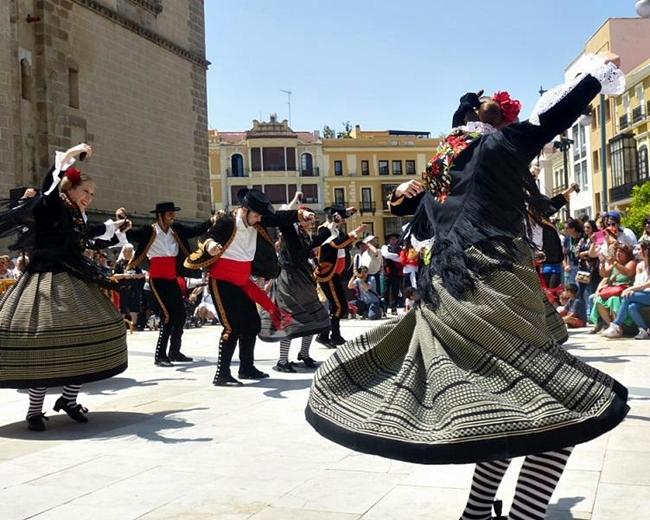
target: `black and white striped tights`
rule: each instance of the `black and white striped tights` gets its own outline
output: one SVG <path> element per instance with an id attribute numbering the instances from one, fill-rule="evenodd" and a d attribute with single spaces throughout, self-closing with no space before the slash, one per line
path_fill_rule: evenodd
<path id="1" fill-rule="evenodd" d="M 29 388 L 29 407 L 27 415 L 28 418 L 34 416 L 42 414 L 42 410 L 45 397 L 47 391 L 46 387 Z M 67 385 L 63 387 L 62 397 L 65 401 L 71 404 L 76 404 L 76 399 L 82 385 Z"/>
<path id="2" fill-rule="evenodd" d="M 514 498 L 508 518 L 510 520 L 544 520 L 549 502 L 565 467 L 573 447 L 527 456 L 519 474 Z M 510 463 L 510 459 L 476 464 L 475 471 L 468 501 L 462 516 L 461 520 L 491 520 L 491 509 L 500 483 Z"/>
<path id="3" fill-rule="evenodd" d="M 288 357 L 290 348 L 291 340 L 287 338 L 280 341 L 280 355 L 279 360 L 282 362 L 288 362 Z M 300 354 L 304 357 L 308 357 L 313 337 L 313 335 L 309 336 L 303 336 L 301 341 L 301 345 Z"/>

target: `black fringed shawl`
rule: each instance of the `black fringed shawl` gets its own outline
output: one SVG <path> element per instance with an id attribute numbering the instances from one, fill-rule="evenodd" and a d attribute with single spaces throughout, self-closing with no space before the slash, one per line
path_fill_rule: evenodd
<path id="1" fill-rule="evenodd" d="M 399 215 L 416 214 L 407 232 L 420 241 L 435 237 L 428 263 L 420 268 L 419 285 L 423 301 L 435 307 L 439 303 L 431 282 L 437 276 L 449 293 L 459 299 L 476 285 L 477 276 L 485 274 L 472 264 L 464 252 L 472 245 L 496 260 L 493 268 L 506 268 L 515 259 L 516 251 L 515 239 L 525 236 L 528 209 L 537 214 L 549 214 L 556 210 L 557 202 L 541 194 L 529 170 L 529 164 L 554 137 L 571 126 L 601 89 L 600 82 L 588 74 L 570 93 L 540 117 L 540 126 L 534 125 L 526 121 L 508 126 L 495 133 L 480 137 L 458 156 L 451 171 L 452 179 L 451 194 L 444 203 L 437 202 L 432 194 L 427 192 L 411 199 L 391 200 L 392 213 Z"/>

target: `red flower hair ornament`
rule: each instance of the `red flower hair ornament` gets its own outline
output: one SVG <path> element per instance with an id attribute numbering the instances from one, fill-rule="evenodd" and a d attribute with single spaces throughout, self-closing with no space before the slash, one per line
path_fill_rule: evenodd
<path id="1" fill-rule="evenodd" d="M 505 91 L 498 91 L 491 97 L 499 106 L 501 110 L 503 120 L 508 123 L 514 122 L 517 118 L 520 112 L 522 106 L 520 101 L 511 98 L 509 93 Z"/>
<path id="2" fill-rule="evenodd" d="M 73 186 L 75 186 L 81 183 L 81 174 L 80 170 L 77 169 L 72 167 L 70 167 L 65 171 L 65 175 L 69 180 Z"/>

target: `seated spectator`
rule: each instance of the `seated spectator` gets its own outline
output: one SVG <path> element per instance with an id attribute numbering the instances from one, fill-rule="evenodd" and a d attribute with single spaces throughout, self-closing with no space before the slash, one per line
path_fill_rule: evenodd
<path id="1" fill-rule="evenodd" d="M 616 228 L 617 234 L 617 241 L 633 249 L 637 242 L 636 236 L 632 230 L 621 226 L 621 214 L 617 211 L 613 210 L 607 213 L 607 220 L 608 226 Z"/>
<path id="2" fill-rule="evenodd" d="M 622 303 L 615 320 L 602 335 L 608 338 L 620 338 L 623 334 L 623 326 L 628 315 L 640 330 L 634 339 L 650 339 L 650 333 L 648 329 L 648 324 L 643 316 L 642 311 L 650 307 L 650 238 L 648 239 L 643 239 L 639 242 L 640 248 L 641 260 L 637 266 L 636 274 L 633 286 L 624 290 L 622 294 Z"/>
<path id="3" fill-rule="evenodd" d="M 561 296 L 561 300 L 564 305 L 557 310 L 568 328 L 580 328 L 586 326 L 586 309 L 585 302 L 578 297 L 578 286 L 574 284 L 566 284 L 563 292 Z"/>
<path id="4" fill-rule="evenodd" d="M 25 271 L 29 262 L 29 257 L 23 253 L 17 258 L 15 263 L 16 267 L 13 272 L 14 278 L 18 279 Z"/>
<path id="5" fill-rule="evenodd" d="M 631 247 L 617 243 L 614 250 L 613 260 L 607 260 L 601 264 L 601 273 L 602 279 L 596 291 L 596 295 L 590 318 L 596 325 L 592 333 L 597 332 L 603 328 L 603 324 L 608 327 L 614 320 L 622 304 L 622 292 L 630 286 L 636 271 L 636 262 L 633 257 Z"/>
<path id="6" fill-rule="evenodd" d="M 0 258 L 0 279 L 14 279 L 13 268 L 14 267 L 9 256 L 7 255 L 2 255 Z"/>
<path id="7" fill-rule="evenodd" d="M 348 288 L 355 291 L 356 301 L 356 305 L 363 318 L 372 319 L 378 319 L 382 317 L 381 300 L 379 296 L 368 282 L 368 268 L 363 266 L 359 268 L 359 272 L 351 278 L 348 284 Z"/>
<path id="8" fill-rule="evenodd" d="M 404 304 L 405 312 L 408 312 L 415 307 L 415 305 L 419 299 L 419 295 L 417 289 L 411 287 L 407 287 L 404 291 L 404 296 L 405 302 Z"/>

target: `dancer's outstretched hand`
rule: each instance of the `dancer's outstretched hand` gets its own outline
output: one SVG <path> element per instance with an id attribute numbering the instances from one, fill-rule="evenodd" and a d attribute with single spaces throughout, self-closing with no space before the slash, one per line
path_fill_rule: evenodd
<path id="1" fill-rule="evenodd" d="M 605 63 L 611 63 L 616 66 L 620 68 L 621 61 L 620 56 L 612 52 L 608 52 L 604 54 L 605 59 Z"/>
<path id="2" fill-rule="evenodd" d="M 415 180 L 411 180 L 401 184 L 396 188 L 395 193 L 396 197 L 406 196 L 408 198 L 412 198 L 416 196 L 424 191 L 424 187 L 419 181 Z"/>

